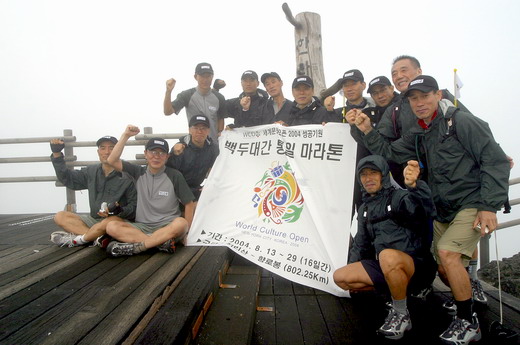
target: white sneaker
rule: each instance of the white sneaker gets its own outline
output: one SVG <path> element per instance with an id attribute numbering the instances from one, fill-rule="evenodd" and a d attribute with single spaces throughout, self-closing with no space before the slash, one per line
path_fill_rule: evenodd
<path id="1" fill-rule="evenodd" d="M 411 319 L 408 311 L 404 314 L 398 312 L 393 308 L 391 308 L 388 315 L 385 320 L 384 324 L 377 330 L 378 334 L 382 335 L 388 339 L 391 339 L 395 340 L 403 338 L 405 332 L 412 329 Z"/>
<path id="2" fill-rule="evenodd" d="M 480 282 L 478 279 L 474 280 L 475 279 L 470 279 L 472 288 L 472 292 L 473 300 L 480 303 L 485 304 L 487 304 L 488 299 L 485 295 L 484 291 Z"/>
<path id="3" fill-rule="evenodd" d="M 468 344 L 473 341 L 479 341 L 481 338 L 481 333 L 476 313 L 473 313 L 472 319 L 471 323 L 467 320 L 454 317 L 449 327 L 440 335 L 440 339 L 444 342 L 448 344 L 459 345 L 464 345 Z"/>
<path id="4" fill-rule="evenodd" d="M 62 247 L 66 246 L 71 247 L 78 246 L 81 244 L 77 244 L 74 240 L 74 238 L 78 235 L 63 231 L 57 231 L 50 234 L 50 241 Z"/>

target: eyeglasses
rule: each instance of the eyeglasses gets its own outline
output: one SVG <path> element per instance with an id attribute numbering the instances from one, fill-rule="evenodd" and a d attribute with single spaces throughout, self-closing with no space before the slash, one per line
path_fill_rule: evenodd
<path id="1" fill-rule="evenodd" d="M 148 152 L 152 155 L 156 157 L 161 157 L 161 158 L 167 155 L 168 153 L 164 151 L 146 151 Z"/>

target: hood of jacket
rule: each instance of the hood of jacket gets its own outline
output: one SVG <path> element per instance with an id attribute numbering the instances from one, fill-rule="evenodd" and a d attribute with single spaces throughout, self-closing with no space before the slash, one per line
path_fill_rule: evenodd
<path id="1" fill-rule="evenodd" d="M 360 179 L 360 174 L 363 168 L 369 168 L 380 171 L 382 174 L 382 189 L 393 188 L 390 177 L 389 172 L 389 166 L 385 159 L 381 156 L 377 155 L 371 155 L 365 157 L 359 161 L 356 171 L 356 179 L 362 189 L 363 193 L 366 193 L 365 189 L 364 189 Z"/>

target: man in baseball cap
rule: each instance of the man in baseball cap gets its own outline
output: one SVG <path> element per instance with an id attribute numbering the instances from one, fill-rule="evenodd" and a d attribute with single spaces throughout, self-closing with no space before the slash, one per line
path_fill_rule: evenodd
<path id="1" fill-rule="evenodd" d="M 213 165 L 219 152 L 218 145 L 211 140 L 208 136 L 209 132 L 209 120 L 203 115 L 195 115 L 190 120 L 189 134 L 179 139 L 179 142 L 174 145 L 170 153 L 166 166 L 174 168 L 181 172 L 195 197 L 196 202 L 198 200 L 202 191 L 202 184 Z"/>
<path id="2" fill-rule="evenodd" d="M 108 159 L 108 163 L 118 171 L 127 173 L 135 181 L 138 194 L 138 198 L 136 214 L 136 223 L 119 222 L 120 224 L 107 225 L 107 233 L 115 239 L 107 247 L 107 253 L 112 256 L 134 255 L 156 246 L 159 250 L 172 253 L 177 242 L 181 241 L 187 232 L 192 222 L 194 209 L 194 196 L 181 173 L 165 165 L 169 157 L 169 146 L 167 141 L 162 138 L 150 138 L 146 144 L 144 154 L 147 161 L 147 167 L 120 160 L 125 145 L 130 137 L 137 135 L 140 131 L 138 127 L 129 124 Z M 184 216 L 181 216 L 181 202 L 184 206 Z"/>
<path id="3" fill-rule="evenodd" d="M 281 78 L 277 72 L 268 72 L 261 75 L 261 80 L 266 90 L 270 97 L 267 104 L 267 110 L 271 112 L 272 110 L 272 120 L 269 122 L 276 122 L 287 118 L 290 112 L 292 106 L 292 102 L 285 98 L 282 90 L 283 84 Z"/>
<path id="4" fill-rule="evenodd" d="M 277 123 L 288 126 L 292 126 L 310 124 L 321 124 L 328 121 L 328 114 L 325 108 L 321 104 L 318 98 L 314 97 L 314 84 L 312 78 L 306 75 L 302 75 L 295 78 L 292 83 L 292 93 L 295 100 L 291 109 L 289 115 L 286 119 L 277 121 Z"/>
<path id="5" fill-rule="evenodd" d="M 228 129 L 239 127 L 249 127 L 271 123 L 272 113 L 267 110 L 267 103 L 269 96 L 265 91 L 258 88 L 259 84 L 258 74 L 252 70 L 245 70 L 241 77 L 241 84 L 243 92 L 236 98 L 233 98 L 226 101 L 228 116 L 234 119 L 234 123 L 228 125 Z"/>
<path id="6" fill-rule="evenodd" d="M 355 124 L 364 133 L 364 141 L 371 152 L 378 154 L 402 164 L 412 156 L 427 161 L 428 183 L 432 191 L 432 198 L 437 210 L 433 224 L 433 249 L 439 268 L 439 276 L 452 290 L 456 308 L 456 316 L 449 327 L 439 337 L 447 343 L 467 343 L 480 340 L 481 334 L 477 315 L 473 312 L 472 289 L 470 278 L 465 268 L 469 263 L 481 237 L 496 230 L 497 226 L 496 212 L 507 202 L 510 165 L 506 155 L 495 140 L 487 123 L 465 111 L 441 102 L 443 96 L 435 79 L 426 75 L 419 75 L 410 81 L 405 94 L 412 110 L 419 128 L 409 130 L 415 135 L 405 135 L 393 142 L 387 142 L 381 134 L 373 129 L 366 115 L 362 114 L 355 120 Z M 417 141 L 417 135 L 421 135 L 421 140 Z M 417 152 L 423 152 L 424 157 Z"/>
<path id="7" fill-rule="evenodd" d="M 68 188 L 74 190 L 81 190 L 88 189 L 89 197 L 90 215 L 79 215 L 70 211 L 60 211 L 55 216 L 53 221 L 65 231 L 56 231 L 51 234 L 50 240 L 57 245 L 70 247 L 86 245 L 96 240 L 95 244 L 102 246 L 108 244 L 101 240 L 105 238 L 106 228 L 108 223 L 113 221 L 134 220 L 137 201 L 137 195 L 134 183 L 130 180 L 122 178 L 122 174 L 115 171 L 107 162 L 109 156 L 117 142 L 116 138 L 112 136 L 102 136 L 96 143 L 100 164 L 90 165 L 80 170 L 68 169 L 66 165 L 62 151 L 65 145 L 61 139 L 51 139 L 51 146 L 52 153 L 51 158 L 58 180 Z"/>
<path id="8" fill-rule="evenodd" d="M 324 100 L 324 104 L 328 111 L 335 111 L 336 115 L 330 120 L 336 122 L 343 122 L 344 117 L 351 109 L 362 109 L 374 106 L 372 99 L 363 97 L 363 92 L 366 87 L 363 74 L 357 69 L 352 69 L 345 72 L 340 80 L 342 85 L 342 91 L 346 101 L 343 107 L 334 109 L 335 101 L 335 96 L 329 96 Z"/>
<path id="9" fill-rule="evenodd" d="M 165 115 L 178 114 L 185 107 L 188 122 L 192 116 L 199 114 L 203 114 L 208 117 L 210 124 L 210 136 L 216 143 L 218 139 L 218 133 L 222 131 L 224 127 L 225 105 L 225 99 L 223 95 L 218 92 L 218 88 L 212 89 L 212 83 L 214 75 L 214 71 L 211 64 L 204 62 L 196 64 L 194 77 L 197 82 L 197 86 L 179 93 L 174 101 L 172 101 L 172 92 L 176 83 L 175 79 L 171 78 L 166 81 L 166 91 L 163 106 Z M 224 82 L 220 87 L 226 86 Z"/>

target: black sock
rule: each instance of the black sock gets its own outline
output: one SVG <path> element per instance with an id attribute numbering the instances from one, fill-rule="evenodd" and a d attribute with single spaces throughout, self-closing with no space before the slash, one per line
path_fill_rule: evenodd
<path id="1" fill-rule="evenodd" d="M 471 323 L 472 321 L 472 308 L 473 302 L 471 298 L 463 301 L 456 301 L 455 299 L 455 303 L 457 307 L 457 317 L 467 320 Z"/>

